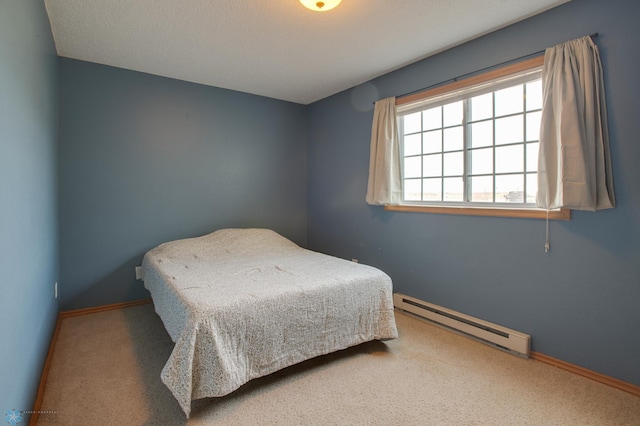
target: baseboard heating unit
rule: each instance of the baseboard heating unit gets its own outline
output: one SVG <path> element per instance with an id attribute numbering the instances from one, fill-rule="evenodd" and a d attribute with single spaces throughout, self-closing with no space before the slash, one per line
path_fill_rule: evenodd
<path id="1" fill-rule="evenodd" d="M 398 293 L 394 293 L 394 307 L 448 328 L 465 334 L 489 344 L 525 357 L 529 357 L 531 336 L 505 327 L 482 320 L 436 305 Z"/>

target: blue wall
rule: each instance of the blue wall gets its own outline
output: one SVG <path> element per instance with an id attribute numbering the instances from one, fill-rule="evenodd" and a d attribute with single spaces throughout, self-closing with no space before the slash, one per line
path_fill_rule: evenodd
<path id="1" fill-rule="evenodd" d="M 306 244 L 307 179 L 307 114 L 305 106 L 86 62 L 60 58 L 60 161 L 61 309 L 66 310 L 149 297 L 141 282 L 135 280 L 134 270 L 147 250 L 165 241 L 202 235 L 223 227 L 269 227 L 302 245 Z"/>
<path id="2" fill-rule="evenodd" d="M 396 291 L 532 334 L 535 350 L 640 386 L 640 195 L 639 188 L 640 82 L 637 71 L 640 67 L 640 3 L 636 0 L 575 0 L 557 8 L 442 53 L 311 105 L 310 112 L 308 245 L 313 249 L 378 266 L 391 275 Z M 618 204 L 614 210 L 595 212 L 574 212 L 571 222 L 551 222 L 551 253 L 544 253 L 545 221 L 391 212 L 365 204 L 373 101 L 406 93 L 594 32 L 601 33 L 596 41 L 600 48 L 605 74 L 615 186 Z"/>
<path id="3" fill-rule="evenodd" d="M 2 297 L 0 316 L 0 414 L 2 420 L 7 410 L 31 410 L 56 318 L 58 306 L 54 296 L 54 284 L 58 279 L 57 184 L 56 150 L 57 144 L 57 61 L 50 28 L 43 2 L 34 0 L 0 0 L 0 286 Z"/>

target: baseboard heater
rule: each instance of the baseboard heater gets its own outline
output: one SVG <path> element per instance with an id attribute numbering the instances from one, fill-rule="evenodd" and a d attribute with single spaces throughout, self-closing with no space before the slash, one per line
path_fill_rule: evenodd
<path id="1" fill-rule="evenodd" d="M 393 296 L 395 307 L 435 323 L 462 333 L 497 347 L 525 357 L 529 357 L 531 336 L 496 324 L 482 320 L 436 305 L 395 292 Z"/>

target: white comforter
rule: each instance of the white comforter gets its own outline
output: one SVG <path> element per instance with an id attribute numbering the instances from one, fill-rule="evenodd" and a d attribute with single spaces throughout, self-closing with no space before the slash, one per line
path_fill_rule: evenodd
<path id="1" fill-rule="evenodd" d="M 222 396 L 230 393 L 248 381 L 308 359 L 376 339 L 383 340 L 397 337 L 392 298 L 392 284 L 390 278 L 378 269 L 303 249 L 275 232 L 264 229 L 223 229 L 202 237 L 182 240 L 162 244 L 146 254 L 142 263 L 145 287 L 151 292 L 156 310 L 175 344 L 173 351 L 161 374 L 162 380 L 171 391 L 188 417 L 193 399 Z"/>

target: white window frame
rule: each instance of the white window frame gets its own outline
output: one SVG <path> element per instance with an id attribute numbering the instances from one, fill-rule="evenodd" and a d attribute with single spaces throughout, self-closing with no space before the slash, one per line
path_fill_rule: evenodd
<path id="1" fill-rule="evenodd" d="M 528 80 L 535 80 L 541 73 L 544 57 L 540 56 L 510 65 L 472 77 L 400 98 L 396 102 L 399 117 L 408 114 L 480 95 L 484 93 L 493 92 L 505 87 L 513 86 Z M 400 205 L 384 207 L 388 210 L 411 212 L 454 214 L 508 217 L 547 218 L 547 212 L 550 219 L 570 220 L 570 210 L 566 209 L 553 210 L 549 212 L 535 207 L 535 205 L 523 203 L 483 203 L 467 201 L 465 196 L 465 201 L 457 202 L 441 201 L 437 202 L 419 201 L 403 201 Z M 466 142 L 463 155 L 466 159 L 468 149 Z M 466 179 L 468 171 L 465 165 L 464 175 Z"/>

